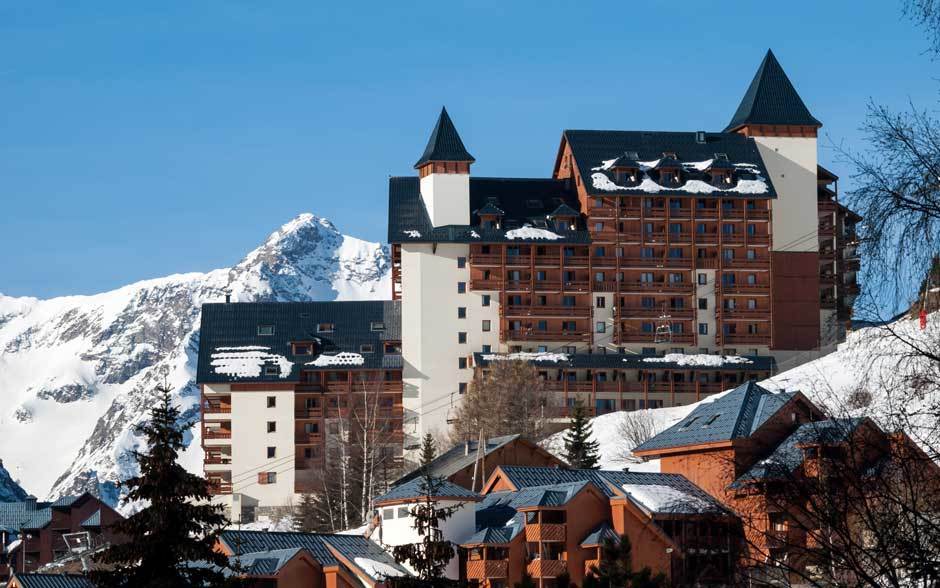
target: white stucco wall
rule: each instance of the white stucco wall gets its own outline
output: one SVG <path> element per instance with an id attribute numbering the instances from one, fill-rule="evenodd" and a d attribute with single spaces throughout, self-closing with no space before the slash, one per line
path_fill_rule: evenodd
<path id="1" fill-rule="evenodd" d="M 413 527 L 413 519 L 410 514 L 413 503 L 401 503 L 380 507 L 379 512 L 382 517 L 380 533 L 381 542 L 388 547 L 420 542 L 422 538 Z M 440 527 L 444 539 L 456 543 L 460 542 L 474 533 L 475 529 L 475 502 L 458 503 L 451 501 L 441 501 L 439 507 L 459 506 L 458 510 L 449 518 L 441 523 Z M 459 562 L 456 553 L 454 558 L 450 561 L 445 571 L 447 577 L 453 579 L 459 579 Z M 391 509 L 392 518 L 385 517 Z"/>
<path id="2" fill-rule="evenodd" d="M 420 187 L 421 195 L 433 226 L 454 225 L 469 225 L 470 210 L 469 197 L 469 174 L 449 174 L 433 173 L 420 179 Z"/>
<path id="3" fill-rule="evenodd" d="M 470 382 L 472 375 L 469 359 L 467 369 L 458 370 L 458 358 L 472 354 L 470 331 L 471 319 L 458 319 L 457 307 L 467 307 L 470 317 L 470 307 L 477 296 L 469 293 L 469 267 L 458 268 L 457 257 L 468 257 L 469 246 L 461 244 L 438 244 L 434 253 L 431 244 L 403 244 L 402 249 L 402 340 L 405 422 L 406 448 L 415 445 L 426 432 L 446 432 L 448 427 L 446 421 L 459 399 L 458 391 L 460 382 Z M 468 344 L 458 344 L 458 334 L 461 330 L 468 333 Z M 466 282 L 466 293 L 458 293 L 458 282 Z"/>
<path id="4" fill-rule="evenodd" d="M 776 251 L 818 251 L 817 198 L 817 138 L 769 137 L 756 136 L 754 139 L 777 193 L 777 198 L 772 207 L 772 249 Z"/>
<path id="5" fill-rule="evenodd" d="M 292 389 L 270 391 L 233 392 L 231 396 L 232 402 L 232 468 L 233 492 L 245 494 L 249 499 L 258 500 L 258 507 L 277 507 L 286 505 L 294 496 L 294 393 Z M 277 481 L 273 484 L 258 484 L 258 472 L 277 471 Z M 276 447 L 276 456 L 272 459 L 267 459 L 267 449 L 270 445 Z M 267 421 L 276 421 L 276 431 L 272 433 L 267 432 Z M 267 408 L 268 396 L 276 398 L 274 408 Z"/>
<path id="6" fill-rule="evenodd" d="M 715 290 L 716 270 L 708 269 L 697 269 L 693 277 L 696 285 L 695 296 L 693 300 L 695 319 L 693 328 L 697 336 L 697 345 L 693 351 L 697 353 L 699 349 L 708 349 L 709 353 L 717 353 L 716 334 L 718 329 L 716 317 L 717 305 Z M 698 323 L 704 323 L 708 325 L 708 335 L 698 334 Z M 708 308 L 704 310 L 698 308 L 698 298 L 705 298 L 708 302 Z M 698 284 L 698 274 L 704 274 L 707 278 L 707 284 Z"/>

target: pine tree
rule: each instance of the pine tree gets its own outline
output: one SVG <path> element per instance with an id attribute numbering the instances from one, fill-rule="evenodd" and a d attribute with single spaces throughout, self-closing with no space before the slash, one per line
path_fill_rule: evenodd
<path id="1" fill-rule="evenodd" d="M 582 469 L 597 469 L 599 460 L 598 451 L 599 444 L 595 441 L 591 441 L 592 427 L 591 423 L 587 416 L 584 406 L 580 399 L 576 399 L 572 410 L 569 428 L 564 438 L 564 444 L 567 461 L 572 467 Z"/>
<path id="2" fill-rule="evenodd" d="M 209 486 L 205 479 L 187 472 L 177 461 L 179 451 L 184 448 L 183 433 L 195 423 L 180 421 L 180 410 L 172 405 L 169 387 L 158 386 L 156 404 L 151 408 L 149 421 L 136 426 L 135 431 L 146 438 L 148 452 L 133 451 L 132 455 L 139 464 L 140 474 L 121 483 L 126 492 L 125 503 L 141 502 L 147 505 L 140 511 L 112 526 L 111 530 L 127 541 L 114 545 L 97 557 L 96 561 L 113 569 L 92 572 L 92 581 L 100 588 L 123 588 L 216 587 L 233 585 L 234 580 L 226 580 L 220 569 L 229 566 L 228 557 L 213 550 L 218 534 L 228 523 L 221 506 L 210 504 Z M 188 567 L 185 562 L 201 562 L 209 566 Z"/>
<path id="3" fill-rule="evenodd" d="M 301 532 L 315 532 L 319 530 L 320 520 L 317 510 L 316 498 L 313 494 L 307 493 L 303 493 L 300 498 L 300 501 L 295 508 L 292 519 L 292 526 L 294 531 Z"/>
<path id="4" fill-rule="evenodd" d="M 666 577 L 661 573 L 653 576 L 650 567 L 645 567 L 638 572 L 632 571 L 632 547 L 627 535 L 623 535 L 617 540 L 607 537 L 602 544 L 599 563 L 591 567 L 583 582 L 584 588 L 661 588 L 666 584 Z"/>
<path id="5" fill-rule="evenodd" d="M 439 496 L 445 480 L 432 474 L 430 466 L 436 455 L 435 443 L 431 434 L 426 434 L 423 441 L 421 453 L 421 465 L 422 475 L 420 489 L 422 500 L 410 510 L 414 521 L 412 526 L 422 538 L 421 543 L 407 544 L 394 547 L 392 552 L 397 562 L 409 564 L 416 572 L 420 580 L 429 581 L 441 578 L 448 563 L 455 555 L 454 545 L 449 541 L 443 539 L 440 524 L 451 517 L 462 505 L 442 507 L 437 504 L 436 497 Z"/>

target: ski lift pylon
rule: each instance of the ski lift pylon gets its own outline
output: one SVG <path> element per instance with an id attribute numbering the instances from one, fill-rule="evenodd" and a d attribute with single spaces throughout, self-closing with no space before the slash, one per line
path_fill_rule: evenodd
<path id="1" fill-rule="evenodd" d="M 672 334 L 671 315 L 666 314 L 665 303 L 663 305 L 663 310 L 656 325 L 654 336 L 654 343 L 668 343 L 672 341 Z"/>

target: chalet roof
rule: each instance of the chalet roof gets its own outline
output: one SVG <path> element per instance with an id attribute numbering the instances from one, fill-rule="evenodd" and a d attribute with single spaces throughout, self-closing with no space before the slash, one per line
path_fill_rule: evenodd
<path id="1" fill-rule="evenodd" d="M 691 358 L 700 357 L 695 355 L 680 356 L 676 354 L 669 354 L 665 356 L 607 353 L 580 354 L 546 353 L 488 354 L 476 352 L 474 356 L 474 364 L 485 367 L 494 361 L 500 361 L 496 357 L 511 359 L 521 359 L 540 368 L 579 369 L 595 369 L 698 370 L 740 372 L 773 372 L 776 368 L 775 359 L 771 356 L 733 356 L 735 360 L 730 360 L 718 363 L 721 356 L 710 356 L 714 361 L 704 361 L 697 363 Z"/>
<path id="2" fill-rule="evenodd" d="M 75 574 L 55 574 L 33 573 L 14 573 L 13 575 L 23 588 L 94 588 L 94 585 L 90 579 L 84 576 Z"/>
<path id="3" fill-rule="evenodd" d="M 4 530 L 17 532 L 28 522 L 35 517 L 38 513 L 49 509 L 50 503 L 46 502 L 26 501 L 18 502 L 0 502 L 0 530 Z"/>
<path id="4" fill-rule="evenodd" d="M 197 383 L 261 381 L 298 381 L 301 370 L 346 369 L 395 369 L 401 367 L 401 354 L 385 354 L 384 341 L 401 341 L 400 301 L 345 301 L 340 302 L 281 302 L 215 303 L 203 305 L 197 375 Z M 294 356 L 291 342 L 316 341 L 320 347 L 320 355 Z M 259 335 L 259 326 L 274 327 L 273 335 Z M 263 366 L 278 366 L 278 374 L 266 375 Z M 319 332 L 318 325 L 333 324 L 333 332 Z M 372 345 L 372 353 L 362 351 L 362 345 Z"/>
<path id="5" fill-rule="evenodd" d="M 576 210 L 567 204 L 566 203 L 562 203 L 553 211 L 548 216 L 554 217 L 558 217 L 562 216 L 567 217 L 576 217 L 580 215 L 579 211 Z"/>
<path id="6" fill-rule="evenodd" d="M 563 203 L 577 211 L 581 210 L 576 192 L 567 181 L 552 179 L 470 177 L 469 225 L 433 226 L 420 194 L 420 180 L 416 177 L 391 177 L 389 181 L 389 201 L 388 242 L 393 243 L 417 242 L 486 243 L 500 242 L 533 243 L 590 243 L 590 236 L 581 219 L 575 231 L 559 231 L 548 223 L 546 218 Z M 480 226 L 479 211 L 491 204 L 504 212 L 500 229 L 485 229 Z M 551 233 L 549 238 L 528 238 L 511 232 L 527 225 Z"/>
<path id="7" fill-rule="evenodd" d="M 81 527 L 101 527 L 101 513 L 100 509 L 81 522 Z"/>
<path id="8" fill-rule="evenodd" d="M 371 560 L 386 565 L 403 574 L 407 574 L 406 570 L 391 557 L 391 555 L 370 539 L 356 535 L 322 534 L 294 532 L 240 531 L 227 530 L 220 533 L 220 540 L 230 551 L 247 553 L 289 550 L 298 548 L 305 549 L 322 565 L 339 565 L 340 561 L 334 556 L 330 548 L 334 549 L 346 559 L 354 564 L 357 558 Z"/>
<path id="9" fill-rule="evenodd" d="M 373 502 L 377 504 L 411 500 L 425 496 L 427 492 L 424 485 L 424 480 L 419 471 L 418 476 L 411 479 L 394 487 L 384 494 L 375 498 Z M 478 494 L 445 479 L 441 479 L 439 486 L 434 492 L 433 496 L 438 497 L 455 498 L 470 501 L 477 501 L 481 499 Z"/>
<path id="10" fill-rule="evenodd" d="M 828 445 L 842 442 L 848 439 L 865 419 L 861 418 L 838 418 L 804 423 L 778 445 L 766 458 L 762 459 L 736 480 L 731 486 L 735 488 L 754 482 L 771 479 L 785 479 L 799 468 L 803 461 L 802 445 Z"/>
<path id="11" fill-rule="evenodd" d="M 610 470 L 572 469 L 516 466 L 501 466 L 500 469 L 512 485 L 519 489 L 583 481 L 590 481 L 608 497 L 625 495 L 651 513 L 686 514 L 698 514 L 705 513 L 728 514 L 727 508 L 680 474 L 653 473 Z M 664 500 L 653 500 L 649 497 L 664 496 Z M 679 502 L 680 496 L 684 502 Z"/>
<path id="12" fill-rule="evenodd" d="M 301 546 L 292 548 L 271 550 L 258 552 L 246 553 L 242 555 L 231 558 L 232 563 L 237 565 L 245 574 L 252 576 L 265 576 L 274 575 L 292 559 L 304 550 Z"/>
<path id="13" fill-rule="evenodd" d="M 429 138 L 427 145 L 421 157 L 413 167 L 417 168 L 428 162 L 441 161 L 474 162 L 475 160 L 466 149 L 454 125 L 445 108 L 443 108 Z"/>
<path id="14" fill-rule="evenodd" d="M 771 50 L 768 50 L 731 120 L 725 130 L 732 131 L 743 126 L 755 124 L 782 125 L 795 125 L 821 127 L 822 123 L 814 118 L 802 100 Z"/>
<path id="15" fill-rule="evenodd" d="M 634 449 L 635 452 L 733 440 L 748 437 L 790 400 L 794 397 L 795 393 L 775 393 L 761 387 L 753 381 L 749 381 L 728 392 L 701 403 L 684 419 Z"/>
<path id="16" fill-rule="evenodd" d="M 487 202 L 484 206 L 475 212 L 476 216 L 491 215 L 501 216 L 505 214 L 503 210 L 499 208 L 492 202 Z"/>
<path id="17" fill-rule="evenodd" d="M 581 543 L 581 547 L 587 548 L 601 546 L 607 538 L 619 543 L 620 537 L 607 521 L 605 521 L 590 532 Z"/>
<path id="18" fill-rule="evenodd" d="M 431 462 L 430 466 L 432 475 L 436 477 L 448 478 L 467 467 L 472 466 L 477 457 L 479 443 L 475 439 L 454 447 L 442 453 Z M 534 451 L 544 451 L 537 446 L 523 439 L 520 434 L 515 434 L 486 439 L 484 450 L 484 456 L 488 456 L 502 448 L 515 443 L 521 443 L 530 444 Z M 401 477 L 391 485 L 396 486 L 420 476 L 422 470 L 418 468 Z"/>
<path id="19" fill-rule="evenodd" d="M 592 195 L 650 195 L 737 198 L 776 198 L 774 187 L 754 140 L 738 133 L 584 130 L 565 130 L 563 137 L 570 147 L 586 191 Z M 626 150 L 637 155 L 642 178 L 635 185 L 619 186 L 611 170 Z M 712 162 L 726 157 L 733 168 L 735 182 L 726 188 L 711 185 L 707 169 Z M 664 159 L 673 160 L 672 155 L 667 158 L 663 154 L 674 154 L 674 158 L 682 170 L 681 185 L 668 187 L 658 184 L 659 168 Z"/>

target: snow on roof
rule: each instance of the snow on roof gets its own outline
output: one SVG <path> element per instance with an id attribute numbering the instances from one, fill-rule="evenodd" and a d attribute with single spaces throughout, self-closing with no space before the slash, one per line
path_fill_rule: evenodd
<path id="1" fill-rule="evenodd" d="M 416 230 L 406 230 L 402 232 L 407 236 L 411 238 L 421 238 L 421 235 L 422 236 L 420 232 Z"/>
<path id="2" fill-rule="evenodd" d="M 642 361 L 648 363 L 672 363 L 682 366 L 695 366 L 718 367 L 728 364 L 749 364 L 753 362 L 749 359 L 744 357 L 735 356 L 700 354 L 691 354 L 672 353 L 659 357 L 646 357 Z"/>
<path id="3" fill-rule="evenodd" d="M 762 194 L 768 192 L 768 186 L 761 175 L 753 179 L 744 179 L 738 180 L 737 184 L 729 189 L 721 188 L 700 180 L 694 179 L 686 181 L 683 185 L 675 187 L 665 187 L 652 180 L 645 172 L 639 185 L 626 187 L 615 184 L 605 173 L 595 173 L 591 175 L 593 187 L 602 191 L 636 190 L 651 193 L 657 193 L 664 190 L 669 190 L 701 194 L 708 194 L 717 192 L 728 193 L 753 194 Z M 656 162 L 639 162 L 644 166 Z M 694 162 L 697 164 L 705 162 Z"/>
<path id="4" fill-rule="evenodd" d="M 522 228 L 510 230 L 505 233 L 505 238 L 510 240 L 519 239 L 537 239 L 554 240 L 562 238 L 561 236 L 551 231 L 546 230 L 533 227 L 531 225 L 525 224 Z"/>
<path id="5" fill-rule="evenodd" d="M 392 576 L 405 576 L 406 573 L 386 563 L 363 557 L 355 557 L 353 561 L 362 570 L 373 579 L 380 579 Z"/>
<path id="6" fill-rule="evenodd" d="M 470 232 L 470 236 L 477 239 L 481 238 L 479 234 L 474 230 L 471 230 Z"/>
<path id="7" fill-rule="evenodd" d="M 709 512 L 713 510 L 714 506 L 702 498 L 694 495 L 676 487 L 658 484 L 624 484 L 622 487 L 632 500 L 647 510 L 654 513 L 690 513 Z"/>
<path id="8" fill-rule="evenodd" d="M 342 352 L 335 355 L 327 355 L 323 354 L 319 356 L 313 361 L 306 364 L 320 367 L 351 365 L 364 365 L 364 359 L 362 355 L 352 352 Z"/>
<path id="9" fill-rule="evenodd" d="M 286 378 L 290 376 L 293 365 L 285 356 L 271 353 L 269 347 L 255 346 L 244 346 L 242 347 L 218 347 L 211 355 L 211 364 L 216 374 L 239 377 L 259 377 L 264 366 L 269 363 L 274 363 L 278 365 L 280 378 Z"/>
<path id="10" fill-rule="evenodd" d="M 569 361 L 568 355 L 564 353 L 542 352 L 516 352 L 507 354 L 486 354 L 482 355 L 482 359 L 486 361 L 511 361 L 515 360 L 543 362 L 550 362 Z"/>

